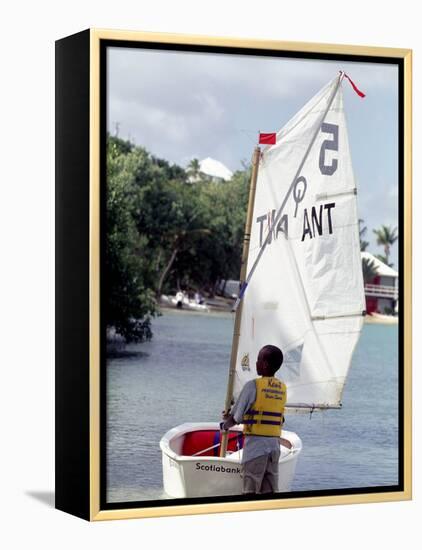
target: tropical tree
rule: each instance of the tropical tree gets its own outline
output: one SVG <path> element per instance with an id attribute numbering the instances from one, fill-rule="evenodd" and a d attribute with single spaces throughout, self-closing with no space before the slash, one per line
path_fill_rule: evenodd
<path id="1" fill-rule="evenodd" d="M 386 256 L 381 254 L 375 254 L 375 257 L 383 263 L 391 267 L 394 265 L 389 263 L 388 264 L 388 260 Z"/>
<path id="2" fill-rule="evenodd" d="M 379 256 L 379 259 L 388 265 L 393 266 L 389 262 L 390 251 L 391 247 L 398 239 L 397 228 L 393 228 L 388 226 L 382 225 L 380 229 L 373 231 L 377 237 L 377 244 L 384 247 L 384 256 Z"/>
<path id="3" fill-rule="evenodd" d="M 362 270 L 364 282 L 365 284 L 371 282 L 377 274 L 377 269 L 375 263 L 372 259 L 368 258 L 362 258 Z"/>
<path id="4" fill-rule="evenodd" d="M 133 198 L 136 194 L 135 182 L 137 166 L 136 159 L 137 151 L 126 143 L 114 137 L 109 139 L 107 153 L 107 184 L 105 225 L 106 223 L 104 292 L 107 297 L 105 308 L 106 324 L 109 329 L 113 329 L 127 341 L 141 341 L 151 337 L 150 318 L 157 312 L 154 294 L 150 288 L 151 266 L 142 252 L 149 245 L 146 237 L 139 235 L 132 213 L 133 205 Z"/>
<path id="5" fill-rule="evenodd" d="M 367 247 L 369 246 L 369 242 L 364 240 L 363 238 L 367 231 L 367 227 L 365 226 L 361 226 L 365 223 L 363 219 L 359 219 L 359 230 L 360 246 L 360 250 L 362 251 L 366 251 Z"/>
<path id="6" fill-rule="evenodd" d="M 190 281 L 193 286 L 197 286 L 198 282 L 192 274 L 197 269 L 203 271 L 201 251 L 202 242 L 205 236 L 210 234 L 207 220 L 200 200 L 200 194 L 191 186 L 178 182 L 171 182 L 167 187 L 167 195 L 172 197 L 173 199 L 167 210 L 170 214 L 171 225 L 166 226 L 166 230 L 160 233 L 159 247 L 162 261 L 156 289 L 157 297 L 161 295 L 164 284 L 170 289 L 179 289 L 180 281 L 184 280 L 184 285 L 189 287 Z"/>
<path id="7" fill-rule="evenodd" d="M 105 309 L 107 324 L 128 341 L 140 341 L 151 336 L 150 319 L 158 313 L 158 302 L 162 293 L 172 293 L 182 286 L 191 289 L 197 289 L 212 295 L 221 279 L 238 278 L 248 195 L 249 168 L 235 173 L 230 181 L 220 184 L 203 179 L 200 186 L 187 185 L 187 171 L 178 166 L 153 156 L 143 148 L 122 140 L 115 136 L 109 136 L 107 147 L 107 189 L 104 222 L 106 230 L 105 247 L 105 275 L 103 279 L 107 298 Z"/>
<path id="8" fill-rule="evenodd" d="M 231 180 L 222 184 L 211 182 L 202 186 L 201 202 L 203 202 L 210 234 L 203 243 L 203 256 L 202 260 L 207 278 L 207 285 L 211 294 L 213 294 L 220 281 L 239 277 L 241 256 L 248 196 L 249 171 L 239 171 L 234 174 Z"/>
<path id="9" fill-rule="evenodd" d="M 200 163 L 198 159 L 197 158 L 193 158 L 190 162 L 187 168 L 187 172 L 189 176 L 189 181 L 193 182 L 197 181 L 200 177 Z"/>

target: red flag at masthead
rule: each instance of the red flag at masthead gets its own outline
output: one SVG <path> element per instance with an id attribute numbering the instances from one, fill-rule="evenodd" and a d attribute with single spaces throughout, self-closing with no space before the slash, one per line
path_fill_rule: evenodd
<path id="1" fill-rule="evenodd" d="M 276 144 L 276 133 L 259 133 L 259 144 L 270 145 L 272 145 Z"/>

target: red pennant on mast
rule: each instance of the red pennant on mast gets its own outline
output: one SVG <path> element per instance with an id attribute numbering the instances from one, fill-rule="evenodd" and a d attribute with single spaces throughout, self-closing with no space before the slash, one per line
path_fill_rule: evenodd
<path id="1" fill-rule="evenodd" d="M 349 81 L 352 87 L 357 94 L 362 98 L 366 97 L 365 96 L 365 94 L 361 91 L 359 90 L 355 84 L 351 79 L 345 72 L 344 75 Z"/>
<path id="2" fill-rule="evenodd" d="M 259 133 L 259 144 L 270 145 L 272 145 L 276 144 L 276 133 Z"/>

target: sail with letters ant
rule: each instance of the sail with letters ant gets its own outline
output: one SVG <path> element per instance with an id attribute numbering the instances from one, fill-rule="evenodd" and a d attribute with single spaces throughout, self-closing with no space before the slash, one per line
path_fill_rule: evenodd
<path id="1" fill-rule="evenodd" d="M 351 160 L 342 91 L 343 73 L 330 82 L 318 93 L 277 133 L 276 143 L 265 147 L 260 157 L 254 204 L 247 269 L 248 276 L 243 295 L 234 387 L 235 399 L 248 380 L 256 377 L 255 362 L 259 349 L 266 344 L 278 345 L 284 352 L 284 364 L 277 375 L 287 383 L 288 407 L 309 409 L 337 408 L 341 406 L 341 397 L 354 350 L 362 330 L 365 302 L 360 250 L 359 228 L 357 208 L 357 190 Z"/>

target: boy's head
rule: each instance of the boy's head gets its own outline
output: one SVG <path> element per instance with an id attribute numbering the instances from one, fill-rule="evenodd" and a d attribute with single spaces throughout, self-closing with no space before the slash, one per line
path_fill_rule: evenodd
<path id="1" fill-rule="evenodd" d="M 257 374 L 261 376 L 273 376 L 279 369 L 283 362 L 283 354 L 281 350 L 277 347 L 272 345 L 265 345 L 259 352 L 258 357 L 256 362 L 256 366 Z"/>

